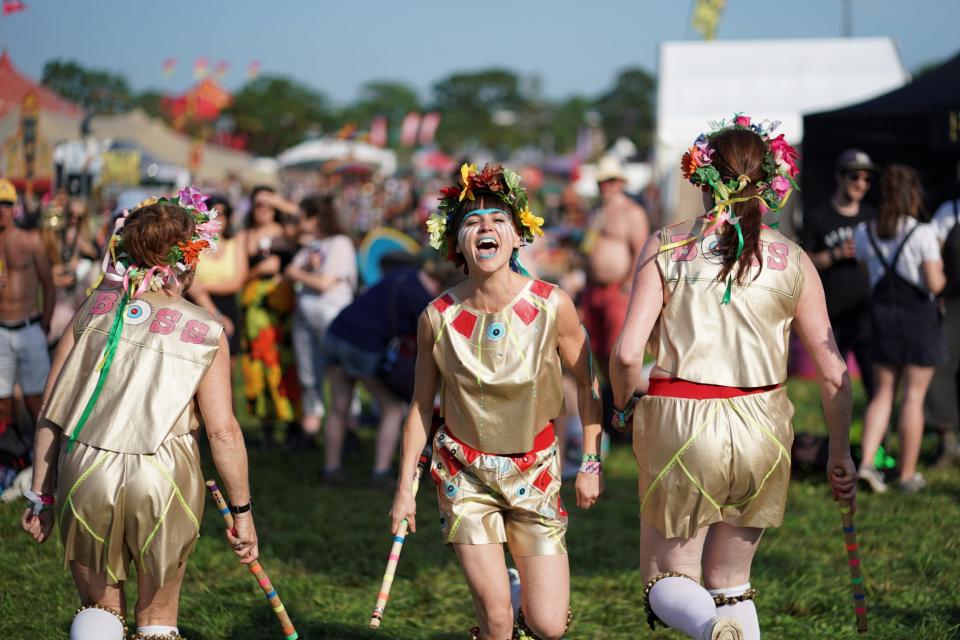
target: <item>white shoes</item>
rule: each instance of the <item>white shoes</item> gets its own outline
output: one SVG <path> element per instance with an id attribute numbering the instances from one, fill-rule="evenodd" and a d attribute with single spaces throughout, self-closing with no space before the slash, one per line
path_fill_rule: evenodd
<path id="1" fill-rule="evenodd" d="M 518 570 L 514 568 L 509 568 L 507 572 L 508 574 L 510 585 L 510 592 L 514 621 L 518 619 L 521 602 L 521 589 L 520 576 Z"/>
<path id="2" fill-rule="evenodd" d="M 744 640 L 745 636 L 741 625 L 732 619 L 718 617 L 713 619 L 712 626 L 707 629 L 703 635 L 702 640 Z"/>
<path id="3" fill-rule="evenodd" d="M 886 492 L 888 488 L 885 482 L 883 475 L 873 467 L 863 466 L 858 470 L 859 479 L 867 484 L 874 493 L 882 493 Z"/>

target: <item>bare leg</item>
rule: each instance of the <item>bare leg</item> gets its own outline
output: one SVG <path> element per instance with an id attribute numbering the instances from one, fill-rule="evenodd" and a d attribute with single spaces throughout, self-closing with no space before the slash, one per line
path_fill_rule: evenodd
<path id="1" fill-rule="evenodd" d="M 905 365 L 903 369 L 903 396 L 899 419 L 900 445 L 901 453 L 900 480 L 904 481 L 913 477 L 916 473 L 916 467 L 919 456 L 924 426 L 923 406 L 926 394 L 934 374 L 934 367 L 927 367 L 911 365 Z"/>
<path id="2" fill-rule="evenodd" d="M 453 544 L 472 595 L 482 640 L 507 640 L 512 637 L 513 627 L 513 613 L 511 604 L 509 583 L 502 544 Z"/>
<path id="3" fill-rule="evenodd" d="M 329 471 L 339 469 L 342 463 L 342 452 L 346 423 L 352 399 L 354 383 L 339 366 L 331 366 L 327 371 L 330 387 L 332 408 L 327 415 L 324 433 L 325 451 L 325 469 Z"/>
<path id="4" fill-rule="evenodd" d="M 125 616 L 125 601 L 123 589 L 123 583 L 109 585 L 106 573 L 97 573 L 90 568 L 79 564 L 75 561 L 70 561 L 70 567 L 82 604 L 86 606 L 96 604 L 121 612 L 121 615 Z"/>
<path id="5" fill-rule="evenodd" d="M 641 518 L 640 555 L 640 570 L 645 582 L 659 574 L 669 572 L 677 572 L 685 574 L 695 581 L 699 581 L 701 574 L 702 553 L 708 531 L 707 527 L 702 528 L 694 538 L 665 538 L 662 533 Z"/>
<path id="6" fill-rule="evenodd" d="M 144 571 L 138 571 L 138 588 L 139 596 L 135 607 L 136 623 L 138 627 L 154 625 L 177 626 L 178 613 L 180 592 L 185 571 L 186 563 L 179 566 L 176 576 L 171 578 L 162 586 L 158 587 Z"/>
<path id="7" fill-rule="evenodd" d="M 554 640 L 562 637 L 566 628 L 569 600 L 570 582 L 568 556 L 564 554 L 547 556 L 513 556 L 520 574 L 522 587 L 521 594 L 522 609 L 526 623 L 537 636 L 546 640 Z"/>
<path id="8" fill-rule="evenodd" d="M 703 564 L 705 586 L 713 595 L 740 596 L 750 588 L 750 573 L 753 558 L 764 529 L 736 527 L 722 523 L 711 525 L 705 546 Z M 742 625 L 745 640 L 760 640 L 760 629 L 755 604 L 751 599 L 717 607 L 717 615 L 735 620 Z"/>
<path id="9" fill-rule="evenodd" d="M 361 381 L 373 396 L 378 405 L 380 412 L 380 419 L 378 427 L 373 472 L 378 473 L 388 472 L 396 450 L 406 406 L 404 402 L 395 396 L 385 385 L 375 378 L 366 378 Z"/>
<path id="10" fill-rule="evenodd" d="M 862 440 L 862 448 L 861 467 L 873 467 L 873 462 L 878 448 L 886 433 L 889 423 L 895 396 L 897 370 L 887 365 L 875 364 L 874 394 L 867 407 L 865 416 Z"/>

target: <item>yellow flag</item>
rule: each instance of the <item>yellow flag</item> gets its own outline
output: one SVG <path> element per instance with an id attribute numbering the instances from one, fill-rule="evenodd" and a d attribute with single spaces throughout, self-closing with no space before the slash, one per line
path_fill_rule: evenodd
<path id="1" fill-rule="evenodd" d="M 719 21 L 726 4 L 726 0 L 695 0 L 695 4 L 691 16 L 691 24 L 694 30 L 702 34 L 704 40 L 710 40 L 714 39 Z"/>

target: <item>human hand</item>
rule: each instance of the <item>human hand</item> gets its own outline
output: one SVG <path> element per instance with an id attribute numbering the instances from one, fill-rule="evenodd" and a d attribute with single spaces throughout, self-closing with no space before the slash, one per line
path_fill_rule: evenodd
<path id="1" fill-rule="evenodd" d="M 836 500 L 851 500 L 851 513 L 856 511 L 855 499 L 858 474 L 848 448 L 846 451 L 838 454 L 831 453 L 828 458 L 827 471 L 828 480 Z"/>
<path id="2" fill-rule="evenodd" d="M 223 327 L 224 331 L 228 338 L 233 336 L 236 329 L 235 325 L 231 319 L 228 316 L 222 315 L 218 318 Z"/>
<path id="3" fill-rule="evenodd" d="M 270 255 L 257 264 L 254 268 L 257 274 L 261 276 L 272 276 L 280 273 L 281 265 L 280 257 L 276 255 Z"/>
<path id="4" fill-rule="evenodd" d="M 837 255 L 842 259 L 854 259 L 856 255 L 854 238 L 849 238 L 837 247 Z"/>
<path id="5" fill-rule="evenodd" d="M 47 510 L 41 511 L 39 515 L 34 515 L 32 506 L 26 508 L 21 518 L 21 526 L 23 530 L 29 534 L 39 543 L 43 543 L 49 536 L 53 527 L 53 514 L 52 510 Z"/>
<path id="6" fill-rule="evenodd" d="M 253 520 L 252 512 L 248 511 L 241 514 L 234 515 L 234 527 L 232 531 L 228 529 L 226 535 L 241 563 L 250 564 L 259 558 L 259 553 L 257 536 Z"/>
<path id="7" fill-rule="evenodd" d="M 581 472 L 577 474 L 575 486 L 576 492 L 577 506 L 583 509 L 589 509 L 598 501 L 604 490 L 604 482 L 602 473 L 589 473 Z"/>
<path id="8" fill-rule="evenodd" d="M 391 533 L 396 535 L 403 520 L 407 521 L 410 532 L 416 532 L 416 502 L 411 492 L 407 489 L 398 488 L 395 494 L 393 504 L 389 513 L 391 520 Z"/>

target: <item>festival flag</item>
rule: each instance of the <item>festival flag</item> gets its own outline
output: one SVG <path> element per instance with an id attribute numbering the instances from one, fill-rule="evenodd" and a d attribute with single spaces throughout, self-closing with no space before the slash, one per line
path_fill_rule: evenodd
<path id="1" fill-rule="evenodd" d="M 400 141 L 401 145 L 409 147 L 414 145 L 417 139 L 417 133 L 420 125 L 421 115 L 417 112 L 409 112 L 404 118 L 401 125 Z"/>
<path id="2" fill-rule="evenodd" d="M 247 68 L 247 77 L 248 81 L 254 80 L 260 73 L 261 63 L 255 60 L 250 63 Z"/>
<path id="3" fill-rule="evenodd" d="M 228 71 L 229 67 L 229 63 L 226 61 L 219 61 L 215 67 L 214 72 L 214 76 L 218 81 L 222 81 L 226 75 Z"/>
<path id="4" fill-rule="evenodd" d="M 207 76 L 209 69 L 209 63 L 208 59 L 204 57 L 200 57 L 195 60 L 193 70 L 194 79 L 200 80 Z"/>
<path id="5" fill-rule="evenodd" d="M 703 38 L 708 41 L 715 38 L 717 28 L 722 13 L 725 8 L 726 0 L 696 0 L 692 13 L 691 20 L 691 24 L 694 30 L 702 34 Z"/>
<path id="6" fill-rule="evenodd" d="M 419 144 L 425 146 L 431 144 L 433 141 L 441 120 L 441 114 L 435 111 L 427 113 L 423 117 L 420 125 L 419 138 Z"/>
<path id="7" fill-rule="evenodd" d="M 376 146 L 381 147 L 386 146 L 388 138 L 388 125 L 386 116 L 376 116 L 371 123 L 369 137 L 370 143 Z"/>
<path id="8" fill-rule="evenodd" d="M 163 75 L 166 77 L 170 77 L 174 72 L 176 68 L 177 62 L 176 58 L 171 58 L 164 59 L 162 66 Z"/>
<path id="9" fill-rule="evenodd" d="M 346 140 L 353 139 L 357 131 L 357 126 L 351 122 L 344 125 L 338 132 L 336 136 L 338 140 Z"/>
<path id="10" fill-rule="evenodd" d="M 2 15 L 7 16 L 19 12 L 27 10 L 27 5 L 20 0 L 3 0 L 2 9 Z"/>

